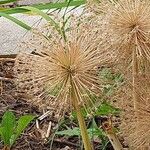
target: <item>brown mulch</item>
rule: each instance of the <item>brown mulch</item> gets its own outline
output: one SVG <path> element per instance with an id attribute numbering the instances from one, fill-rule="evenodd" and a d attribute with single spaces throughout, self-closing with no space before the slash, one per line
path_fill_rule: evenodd
<path id="1" fill-rule="evenodd" d="M 17 118 L 25 114 L 30 114 L 34 115 L 38 117 L 42 115 L 43 113 L 38 108 L 38 107 L 28 104 L 26 101 L 27 98 L 25 94 L 21 93 L 19 93 L 15 86 L 13 79 L 14 79 L 13 68 L 15 59 L 11 58 L 7 58 L 3 59 L 0 58 L 0 121 L 2 117 L 2 116 L 6 110 L 13 111 Z M 47 140 L 42 139 L 42 137 L 41 132 L 36 128 L 35 119 L 34 121 L 30 123 L 29 127 L 26 130 L 24 134 L 22 134 L 21 138 L 20 136 L 16 143 L 12 148 L 12 150 L 50 150 L 51 141 L 51 139 L 53 136 L 53 130 L 52 132 L 49 139 Z M 64 139 L 58 138 L 60 139 L 55 138 L 53 142 L 53 147 L 51 147 L 52 150 L 73 150 L 77 149 L 75 143 L 70 141 L 66 141 L 66 139 Z M 57 126 L 57 122 L 52 117 L 48 116 L 41 121 L 39 123 L 40 128 L 44 131 L 43 132 L 47 130 L 49 122 L 51 121 L 52 123 L 52 128 L 54 128 Z M 4 148 L 3 147 L 3 143 L 1 141 L 0 143 L 0 149 Z"/>
<path id="2" fill-rule="evenodd" d="M 28 127 L 25 131 L 18 139 L 14 146 L 13 145 L 12 150 L 75 150 L 79 150 L 82 148 L 79 146 L 81 143 L 78 138 L 74 137 L 73 138 L 61 137 L 54 136 L 55 131 L 58 125 L 57 121 L 51 116 L 48 116 L 41 121 L 39 121 L 39 125 L 41 130 L 38 130 L 36 126 L 36 120 L 32 121 Z M 25 114 L 30 114 L 34 115 L 38 117 L 44 114 L 37 107 L 27 103 L 27 101 L 28 97 L 24 93 L 20 93 L 17 89 L 14 83 L 14 79 L 13 68 L 15 60 L 14 56 L 11 58 L 4 57 L 2 60 L 0 56 L 0 123 L 4 112 L 8 110 L 14 112 L 17 118 Z M 48 139 L 44 139 L 42 138 L 43 132 L 46 132 L 50 121 L 52 125 L 50 135 Z M 113 150 L 113 149 L 109 143 L 109 147 L 108 146 L 107 150 Z M 3 143 L 1 141 L 0 143 L 0 149 L 4 148 L 3 147 Z M 98 147 L 99 143 L 96 143 L 96 146 Z M 99 150 L 99 148 L 94 148 L 96 149 L 94 150 Z M 51 145 L 52 142 L 52 147 Z"/>

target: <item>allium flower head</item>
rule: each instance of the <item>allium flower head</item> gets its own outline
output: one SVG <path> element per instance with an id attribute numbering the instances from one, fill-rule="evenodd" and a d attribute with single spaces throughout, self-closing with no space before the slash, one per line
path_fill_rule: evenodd
<path id="1" fill-rule="evenodd" d="M 150 87 L 150 75 L 149 77 L 145 77 L 143 76 L 141 77 L 140 77 L 138 82 L 136 86 L 138 93 L 138 109 L 136 110 L 134 109 L 133 104 L 129 103 L 131 104 L 126 105 L 124 114 L 122 117 L 122 121 L 121 128 L 123 132 L 123 135 L 128 143 L 130 147 L 130 149 L 141 150 L 148 150 L 150 146 L 150 128 L 149 130 L 150 122 Z M 132 101 L 131 97 L 130 100 L 131 101 Z M 129 96 L 132 97 L 132 95 Z M 128 93 L 129 95 L 129 92 Z"/>
<path id="2" fill-rule="evenodd" d="M 107 13 L 106 13 L 104 21 L 105 28 L 104 32 L 110 36 L 111 44 L 114 45 L 114 49 L 118 54 L 118 58 L 119 60 L 123 59 L 123 60 L 131 62 L 130 58 L 134 55 L 132 54 L 135 53 L 137 59 L 140 64 L 147 60 L 148 61 L 150 62 L 150 10 L 150 1 L 148 0 L 116 0 L 114 1 L 109 3 L 110 7 L 108 7 Z"/>
<path id="3" fill-rule="evenodd" d="M 61 114 L 73 108 L 74 103 L 71 97 L 71 89 L 73 84 L 76 90 L 76 94 L 78 98 L 78 105 L 83 106 L 88 112 L 94 108 L 94 97 L 99 95 L 101 90 L 98 78 L 97 69 L 99 65 L 103 65 L 107 61 L 109 56 L 103 51 L 98 51 L 99 40 L 96 38 L 98 33 L 93 30 L 89 31 L 93 28 L 86 25 L 78 25 L 78 28 L 72 29 L 66 33 L 67 41 L 65 43 L 59 35 L 56 39 L 54 36 L 44 37 L 40 34 L 36 35 L 36 43 L 38 38 L 40 45 L 35 45 L 33 42 L 29 48 L 30 42 L 29 40 L 25 49 L 37 49 L 31 52 L 20 52 L 17 57 L 14 70 L 15 70 L 18 85 L 28 93 L 32 95 L 34 99 L 30 99 L 31 102 L 41 107 L 46 106 L 51 109 L 53 108 L 56 114 Z"/>

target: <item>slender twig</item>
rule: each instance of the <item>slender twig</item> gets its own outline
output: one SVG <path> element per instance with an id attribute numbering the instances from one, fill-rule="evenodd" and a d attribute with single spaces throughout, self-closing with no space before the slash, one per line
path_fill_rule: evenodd
<path id="1" fill-rule="evenodd" d="M 0 59 L 2 59 L 7 58 L 5 59 L 10 58 L 16 58 L 17 54 L 11 54 L 9 55 L 0 55 Z"/>
<path id="2" fill-rule="evenodd" d="M 137 107 L 137 98 L 136 85 L 137 69 L 137 64 L 135 50 L 133 53 L 133 57 L 132 55 L 133 58 L 132 62 L 133 60 L 133 67 L 132 70 L 133 68 L 132 72 L 133 76 L 132 82 L 133 88 L 133 96 L 134 108 L 136 111 Z"/>
<path id="3" fill-rule="evenodd" d="M 11 82 L 14 81 L 10 78 L 0 77 L 0 81 L 7 81 Z"/>

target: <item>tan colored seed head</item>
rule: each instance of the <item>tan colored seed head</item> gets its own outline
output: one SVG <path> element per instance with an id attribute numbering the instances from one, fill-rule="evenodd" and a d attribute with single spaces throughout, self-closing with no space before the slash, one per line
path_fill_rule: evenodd
<path id="1" fill-rule="evenodd" d="M 107 7 L 107 12 L 104 14 L 105 16 L 103 20 L 103 30 L 108 39 L 111 43 L 110 43 L 113 47 L 112 51 L 116 51 L 116 52 L 118 56 L 118 60 L 120 63 L 122 59 L 125 63 L 124 64 L 129 66 L 130 62 L 131 64 L 133 52 L 135 52 L 137 61 L 140 66 L 144 66 L 146 61 L 150 62 L 150 10 L 150 1 L 148 0 L 114 0 L 111 2 L 109 2 L 109 7 Z"/>
<path id="2" fill-rule="evenodd" d="M 134 110 L 134 107 L 132 101 L 132 93 L 129 92 L 127 93 L 126 94 L 129 99 L 130 100 L 126 101 L 127 105 L 125 106 L 124 107 L 124 111 L 125 111 L 121 117 L 122 118 L 121 129 L 122 132 L 125 139 L 129 145 L 130 147 L 130 149 L 141 150 L 145 150 L 149 149 L 150 143 L 150 138 L 149 140 L 150 134 L 150 128 L 149 130 L 150 122 L 150 80 L 150 76 L 148 77 L 141 75 L 139 78 L 139 79 L 136 86 L 138 92 L 137 95 L 138 95 L 137 110 Z M 129 87 L 126 88 L 129 89 Z"/>
<path id="3" fill-rule="evenodd" d="M 70 96 L 71 90 L 71 83 L 74 83 L 78 96 L 78 104 L 83 107 L 90 113 L 95 107 L 95 96 L 99 96 L 101 92 L 100 84 L 98 77 L 98 67 L 108 61 L 110 56 L 106 53 L 98 49 L 100 43 L 97 37 L 97 32 L 94 30 L 90 30 L 93 28 L 89 25 L 83 24 L 85 25 L 78 25 L 78 28 L 69 28 L 72 29 L 68 32 L 66 32 L 67 42 L 64 42 L 60 36 L 57 38 L 52 36 L 45 38 L 40 33 L 34 36 L 36 40 L 35 43 L 42 43 L 39 45 L 35 45 L 33 41 L 30 46 L 30 41 L 25 45 L 27 45 L 25 49 L 34 50 L 30 52 L 20 52 L 17 57 L 14 70 L 16 75 L 16 79 L 19 87 L 23 89 L 34 97 L 34 100 L 30 98 L 30 102 L 40 106 L 46 106 L 54 110 L 55 114 L 61 114 L 68 111 L 73 108 L 73 102 Z M 34 41 L 34 39 L 31 40 Z"/>

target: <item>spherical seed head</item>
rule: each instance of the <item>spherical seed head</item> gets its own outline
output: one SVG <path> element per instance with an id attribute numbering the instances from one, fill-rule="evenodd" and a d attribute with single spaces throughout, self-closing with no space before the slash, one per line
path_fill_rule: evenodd
<path id="1" fill-rule="evenodd" d="M 142 75 L 137 78 L 139 79 L 137 83 L 136 88 L 138 96 L 137 107 L 136 112 L 132 103 L 129 104 L 124 107 L 125 109 L 125 111 L 121 117 L 122 119 L 121 128 L 122 133 L 123 131 L 123 136 L 129 145 L 130 147 L 130 149 L 134 149 L 137 150 L 142 149 L 144 150 L 149 149 L 150 143 L 150 128 L 149 130 L 150 122 L 150 103 L 149 105 L 150 99 L 150 76 L 148 75 L 146 76 Z M 129 96 L 131 97 L 133 96 L 131 95 Z M 129 100 L 132 101 L 132 99 Z M 129 91 L 128 94 L 129 95 Z"/>
<path id="2" fill-rule="evenodd" d="M 31 44 L 31 45 L 27 43 L 27 48 L 32 49 L 36 47 L 36 50 L 28 53 L 24 51 L 19 53 L 16 59 L 14 71 L 15 71 L 18 86 L 25 90 L 35 98 L 29 100 L 36 105 L 47 107 L 54 110 L 55 114 L 62 114 L 73 108 L 73 101 L 71 98 L 71 93 L 72 87 L 71 83 L 73 83 L 76 89 L 76 92 L 78 96 L 78 105 L 83 106 L 85 110 L 89 111 L 95 108 L 94 103 L 95 99 L 92 97 L 99 96 L 101 90 L 98 78 L 97 69 L 100 64 L 104 64 L 107 59 L 107 54 L 103 53 L 98 50 L 99 41 L 96 37 L 97 32 L 88 30 L 93 28 L 88 25 L 84 24 L 85 25 L 78 25 L 78 28 L 72 29 L 68 32 L 66 32 L 66 37 L 67 41 L 65 43 L 60 35 L 56 38 L 43 37 L 42 34 L 37 34 L 35 43 L 37 43 L 37 39 L 42 41 L 40 45 Z M 40 47 L 40 49 L 37 48 Z"/>
<path id="3" fill-rule="evenodd" d="M 86 4 L 86 10 L 89 14 L 90 13 L 94 15 L 94 13 L 96 18 L 98 14 L 99 15 L 103 15 L 103 13 L 106 13 L 108 9 L 108 8 L 110 5 L 110 0 L 91 0 L 93 1 L 89 0 L 88 0 Z"/>
<path id="4" fill-rule="evenodd" d="M 121 60 L 128 62 L 123 64 L 128 64 L 131 62 L 131 58 L 134 51 L 136 53 L 136 57 L 139 63 L 141 64 L 146 60 L 150 62 L 150 12 L 150 1 L 146 0 L 117 0 L 109 3 L 109 6 L 107 12 L 103 21 L 105 26 L 104 27 L 104 32 L 109 35 L 108 36 L 111 41 L 111 45 L 115 46 L 114 47 L 113 49 L 118 55 L 118 59 L 121 63 Z"/>

